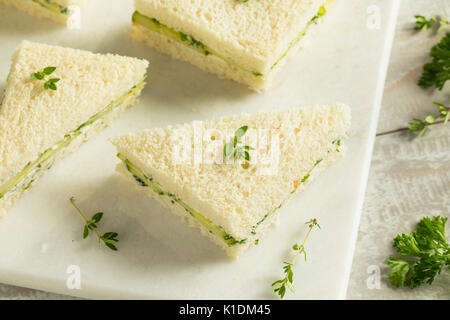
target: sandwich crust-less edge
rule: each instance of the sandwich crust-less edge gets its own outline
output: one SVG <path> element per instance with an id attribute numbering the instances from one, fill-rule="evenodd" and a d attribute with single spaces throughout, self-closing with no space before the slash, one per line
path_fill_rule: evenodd
<path id="1" fill-rule="evenodd" d="M 278 33 L 270 31 L 258 33 L 250 22 L 245 28 L 249 28 L 249 35 L 246 34 L 246 29 L 240 31 L 239 35 L 232 35 L 229 31 L 213 28 L 214 22 L 216 11 L 210 20 L 201 15 L 210 16 L 208 9 L 198 8 L 198 22 L 193 17 L 194 13 L 183 14 L 181 10 L 175 10 L 178 6 L 156 0 L 135 0 L 136 11 L 148 18 L 158 24 L 162 23 L 175 31 L 185 33 L 214 51 L 210 54 L 205 54 L 184 43 L 171 39 L 160 33 L 145 26 L 141 23 L 133 22 L 132 37 L 177 59 L 191 63 L 205 71 L 216 74 L 221 78 L 227 78 L 246 85 L 258 92 L 263 91 L 270 87 L 277 72 L 286 62 L 302 46 L 305 36 L 309 36 L 314 26 L 319 20 L 314 18 L 314 23 L 310 22 L 321 6 L 328 6 L 332 1 L 323 0 L 305 1 L 297 6 L 304 11 L 297 15 L 290 12 L 289 2 L 272 5 L 272 9 L 279 9 L 280 13 L 290 14 L 290 21 L 295 27 L 284 26 L 282 20 L 273 23 L 283 25 Z M 225 10 L 240 12 L 241 8 L 250 8 L 242 12 L 250 13 L 261 4 L 249 1 L 242 4 L 236 4 L 236 1 L 225 0 L 217 10 Z M 236 31 L 232 20 L 235 12 L 231 14 L 224 14 L 223 20 L 230 23 L 230 30 Z M 271 20 L 270 13 L 261 13 L 265 22 Z M 243 14 L 241 20 L 253 20 Z M 219 56 L 213 53 L 218 50 Z M 289 35 L 282 34 L 285 30 Z M 261 43 L 267 44 L 260 48 Z M 194 9 L 197 4 L 191 4 Z"/>
<path id="2" fill-rule="evenodd" d="M 4 215 L 6 211 L 31 185 L 36 180 L 58 160 L 69 154 L 81 144 L 107 125 L 127 108 L 134 104 L 145 84 L 147 61 L 138 59 L 109 54 L 103 55 L 75 49 L 23 41 L 17 49 L 12 59 L 11 69 L 0 105 L 0 180 L 0 215 Z M 57 90 L 45 90 L 43 86 L 44 81 L 30 79 L 31 74 L 53 64 L 57 67 L 52 76 L 60 78 Z"/>
<path id="3" fill-rule="evenodd" d="M 31 0 L 0 0 L 0 4 L 4 4 L 15 7 L 18 9 L 38 18 L 42 18 L 51 20 L 55 22 L 65 24 L 68 26 L 75 25 L 79 23 L 79 21 L 74 21 L 74 19 L 78 19 L 80 18 L 71 14 L 65 14 L 57 13 L 44 7 L 38 3 Z M 87 0 L 53 0 L 52 2 L 65 7 L 75 6 L 79 8 L 83 7 Z"/>
<path id="4" fill-rule="evenodd" d="M 100 131 L 110 125 L 112 121 L 121 115 L 123 111 L 135 104 L 138 98 L 135 96 L 131 96 L 105 118 L 96 125 L 90 128 L 90 130 L 83 135 L 78 136 L 77 138 L 72 141 L 69 147 L 65 148 L 63 152 L 59 153 L 57 157 L 54 159 L 53 163 L 57 163 L 57 162 L 73 152 L 82 144 L 98 133 Z M 0 218 L 7 214 L 7 209 L 11 207 L 28 189 L 19 188 L 16 192 L 5 198 L 0 200 Z M 34 181 L 38 179 L 48 170 L 41 170 L 38 174 L 33 177 Z"/>
<path id="5" fill-rule="evenodd" d="M 231 246 L 227 245 L 222 239 L 214 235 L 204 226 L 197 220 L 190 215 L 180 206 L 175 206 L 168 197 L 160 195 L 149 188 L 139 185 L 126 169 L 124 165 L 121 163 L 116 166 L 116 171 L 126 180 L 134 185 L 136 189 L 157 201 L 164 207 L 168 209 L 191 227 L 200 229 L 202 235 L 208 238 L 215 244 L 223 249 L 230 258 L 236 259 L 243 254 L 246 250 L 255 245 L 258 245 L 260 239 L 265 232 L 271 227 L 278 224 L 279 215 L 281 210 L 274 211 L 258 228 L 256 233 L 248 236 L 244 244 Z M 311 177 L 297 189 L 296 193 L 301 192 L 324 170 L 335 161 L 339 159 L 343 156 L 343 152 L 334 152 L 327 160 L 323 162 L 311 173 Z M 286 204 L 289 200 L 288 198 L 284 204 Z"/>
<path id="6" fill-rule="evenodd" d="M 272 78 L 268 79 L 253 76 L 252 74 L 227 63 L 223 60 L 213 55 L 206 56 L 182 44 L 173 41 L 169 42 L 166 37 L 133 23 L 132 36 L 137 40 L 143 42 L 152 47 L 171 56 L 173 58 L 190 63 L 207 72 L 215 74 L 224 79 L 231 79 L 237 82 L 245 84 L 257 91 L 264 90 L 269 84 Z"/>
<path id="7" fill-rule="evenodd" d="M 345 148 L 337 138 L 344 138 L 350 122 L 350 109 L 344 105 L 336 104 L 329 108 L 321 107 L 285 111 L 285 115 L 277 117 L 281 112 L 260 113 L 259 118 L 273 119 L 272 126 L 277 127 L 282 119 L 293 119 L 312 122 L 307 125 L 300 125 L 303 130 L 300 146 L 289 143 L 293 136 L 284 141 L 281 157 L 285 157 L 285 163 L 280 165 L 279 173 L 275 178 L 257 177 L 252 172 L 240 173 L 223 164 L 211 167 L 206 164 L 200 168 L 189 166 L 185 167 L 171 167 L 169 162 L 171 149 L 165 142 L 160 146 L 159 137 L 165 137 L 162 141 L 170 141 L 167 135 L 172 130 L 188 128 L 191 124 L 176 126 L 166 129 L 155 129 L 111 139 L 112 143 L 117 147 L 122 164 L 118 166 L 118 171 L 133 181 L 138 188 L 172 210 L 176 215 L 180 216 L 192 226 L 200 227 L 203 233 L 226 251 L 229 256 L 236 257 L 253 244 L 269 226 L 276 222 L 280 207 L 284 206 L 295 193 L 304 189 L 321 171 L 343 155 Z M 233 123 L 232 128 L 245 124 L 254 129 L 257 120 L 252 121 L 248 114 L 243 118 L 236 117 L 220 119 L 219 128 L 223 129 L 229 123 Z M 249 189 L 253 190 L 247 200 L 233 198 L 243 195 Z M 290 125 L 284 122 L 287 129 L 281 129 L 281 134 L 288 135 Z M 130 164 L 143 170 L 143 175 L 130 168 Z M 222 191 L 221 182 L 232 189 Z M 214 122 L 209 122 L 205 127 L 215 128 Z M 225 234 L 216 233 L 218 225 Z M 233 238 L 230 243 L 222 235 Z M 211 220 L 211 224 L 205 224 L 204 219 Z M 156 188 L 150 187 L 154 182 L 158 183 Z M 268 124 L 267 120 L 262 125 L 265 129 Z M 252 176 L 255 181 L 246 182 Z M 205 192 L 206 198 L 200 195 Z"/>

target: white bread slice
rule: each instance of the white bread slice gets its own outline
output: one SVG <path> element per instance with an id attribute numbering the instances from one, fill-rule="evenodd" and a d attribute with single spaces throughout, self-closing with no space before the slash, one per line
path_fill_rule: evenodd
<path id="1" fill-rule="evenodd" d="M 58 159 L 69 153 L 93 134 L 108 124 L 126 108 L 133 104 L 144 84 L 148 61 L 108 54 L 102 55 L 80 50 L 23 41 L 15 52 L 5 91 L 0 108 L 0 210 L 8 208 L 28 188 L 30 183 L 35 180 Z M 57 70 L 49 77 L 62 79 L 57 83 L 57 91 L 45 90 L 43 85 L 45 81 L 31 79 L 31 74 L 42 70 L 48 66 L 55 66 Z M 45 163 L 41 170 L 31 170 L 28 174 L 19 177 L 28 164 L 34 162 L 48 150 L 56 150 L 54 146 L 66 139 L 65 147 Z M 79 128 L 90 119 L 92 123 Z M 12 189 L 8 187 L 12 182 L 16 186 Z"/>
<path id="2" fill-rule="evenodd" d="M 269 87 L 276 72 L 284 63 L 287 57 L 297 51 L 303 32 L 312 25 L 310 21 L 315 17 L 322 6 L 329 4 L 330 0 L 263 0 L 243 2 L 234 0 L 210 0 L 206 2 L 199 0 L 135 0 L 136 11 L 147 17 L 156 19 L 159 23 L 191 36 L 228 59 L 239 64 L 244 70 L 211 54 L 206 55 L 186 45 L 176 41 L 168 41 L 167 37 L 151 30 L 138 23 L 133 23 L 132 37 L 143 42 L 178 59 L 190 62 L 204 70 L 218 74 L 221 78 L 229 78 L 244 84 L 257 91 L 265 90 Z"/>
<path id="3" fill-rule="evenodd" d="M 56 22 L 65 24 L 70 27 L 71 26 L 76 27 L 80 22 L 80 18 L 79 14 L 76 10 L 84 6 L 87 0 L 51 0 L 50 3 L 59 5 L 61 9 L 69 8 L 68 9 L 65 14 L 59 13 L 49 9 L 39 3 L 39 0 L 0 0 L 0 3 L 2 3 L 16 7 L 16 8 L 36 17 L 41 18 L 49 19 Z M 42 0 L 45 2 L 47 0 Z"/>
<path id="4" fill-rule="evenodd" d="M 208 55 L 206 56 L 180 43 L 174 41 L 168 42 L 167 38 L 144 27 L 134 24 L 132 31 L 132 35 L 135 39 L 145 43 L 154 48 L 169 55 L 173 58 L 190 63 L 207 72 L 217 74 L 220 78 L 233 80 L 240 83 L 245 84 L 256 91 L 264 90 L 272 80 L 261 77 L 255 77 L 252 74 L 227 63 L 223 60 L 213 55 Z"/>
<path id="5" fill-rule="evenodd" d="M 239 116 L 217 120 L 178 125 L 164 129 L 155 129 L 111 139 L 118 150 L 120 157 L 143 171 L 145 175 L 157 183 L 164 194 L 142 184 L 134 184 L 193 225 L 197 226 L 232 257 L 237 257 L 258 238 L 277 218 L 278 208 L 286 203 L 292 194 L 303 189 L 323 169 L 342 156 L 344 149 L 341 139 L 345 138 L 350 125 L 350 108 L 342 104 L 329 105 L 251 115 L 245 114 Z M 279 139 L 279 161 L 276 172 L 272 174 L 263 173 L 264 163 L 260 161 L 268 151 L 267 146 L 262 140 L 246 143 L 257 149 L 251 152 L 252 159 L 249 164 L 237 163 L 226 164 L 197 161 L 177 162 L 174 157 L 178 154 L 180 146 L 179 137 L 184 137 L 188 147 L 195 145 L 189 153 L 201 150 L 200 154 L 207 157 L 211 152 L 211 141 L 218 144 L 219 155 L 223 155 L 223 143 L 228 141 L 227 135 L 244 126 L 248 126 L 248 136 L 249 140 L 258 130 L 267 130 L 275 139 Z M 211 221 L 213 225 L 222 227 L 223 232 L 244 243 L 230 246 L 192 215 L 187 214 L 186 207 L 173 199 L 179 199 L 190 208 Z M 134 179 L 125 165 L 119 164 L 119 170 L 127 176 Z"/>

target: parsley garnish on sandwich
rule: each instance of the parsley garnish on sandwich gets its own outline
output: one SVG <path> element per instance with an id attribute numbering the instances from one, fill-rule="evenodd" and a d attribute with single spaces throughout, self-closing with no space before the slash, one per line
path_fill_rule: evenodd
<path id="1" fill-rule="evenodd" d="M 56 69 L 56 67 L 47 67 L 42 70 L 44 71 L 36 72 L 31 74 L 31 79 L 34 80 L 45 80 L 45 78 L 53 73 Z M 51 89 L 56 91 L 57 89 L 56 83 L 61 79 L 57 78 L 49 78 L 44 84 L 44 89 L 47 90 Z"/>
<path id="2" fill-rule="evenodd" d="M 231 141 L 225 144 L 224 149 L 224 153 L 225 157 L 232 158 L 236 160 L 243 158 L 248 161 L 251 161 L 250 151 L 255 149 L 247 145 L 243 146 L 239 146 L 242 142 L 241 139 L 246 133 L 248 129 L 248 126 L 242 126 L 235 132 L 234 136 Z"/>
<path id="3" fill-rule="evenodd" d="M 14 57 L 0 109 L 0 215 L 47 170 L 57 161 L 75 150 L 78 146 L 107 125 L 123 111 L 134 103 L 145 84 L 148 61 L 114 55 L 102 55 L 80 50 L 24 41 L 19 46 Z M 59 78 L 50 77 L 56 72 L 65 79 L 57 84 Z M 36 91 L 42 81 L 45 90 Z M 37 63 L 44 69 L 36 71 Z"/>

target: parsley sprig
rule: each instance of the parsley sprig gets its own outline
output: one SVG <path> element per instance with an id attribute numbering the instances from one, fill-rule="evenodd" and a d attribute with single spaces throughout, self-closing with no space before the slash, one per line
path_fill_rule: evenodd
<path id="1" fill-rule="evenodd" d="M 93 215 L 91 219 L 89 219 L 86 217 L 75 203 L 74 197 L 70 198 L 71 203 L 76 210 L 80 216 L 85 222 L 85 225 L 83 229 L 83 240 L 89 236 L 90 231 L 93 231 L 97 236 L 99 242 L 103 241 L 106 247 L 114 251 L 118 250 L 114 243 L 120 241 L 117 239 L 118 233 L 114 232 L 108 232 L 102 235 L 97 231 L 97 223 L 103 218 L 103 213 L 99 212 Z"/>
<path id="2" fill-rule="evenodd" d="M 416 14 L 415 19 L 416 17 L 415 30 L 426 30 L 432 28 L 437 22 L 439 26 L 438 30 L 438 34 L 439 33 L 443 31 L 448 27 L 446 26 L 450 26 L 450 22 L 447 17 L 443 17 L 437 18 L 433 16 L 429 19 L 421 15 L 417 15 Z"/>
<path id="3" fill-rule="evenodd" d="M 436 18 L 433 16 L 429 19 L 421 15 L 415 15 L 416 21 L 415 26 L 415 30 L 426 30 L 433 27 L 436 22 Z"/>
<path id="4" fill-rule="evenodd" d="M 293 278 L 294 274 L 293 269 L 297 259 L 301 254 L 304 254 L 305 262 L 307 256 L 305 248 L 305 244 L 310 235 L 313 228 L 317 226 L 320 230 L 320 226 L 318 223 L 316 218 L 310 220 L 306 223 L 309 228 L 308 232 L 305 238 L 301 244 L 293 244 L 292 249 L 295 253 L 294 258 L 290 261 L 284 261 L 283 271 L 285 275 L 285 277 L 272 283 L 272 290 L 276 293 L 283 299 L 285 295 L 287 287 L 291 292 L 295 293 L 295 289 L 293 283 Z"/>
<path id="5" fill-rule="evenodd" d="M 423 120 L 419 118 L 413 118 L 413 119 L 409 124 L 409 131 L 412 132 L 418 132 L 418 137 L 422 136 L 425 132 L 430 124 L 434 124 L 435 122 L 435 118 L 431 115 L 427 115 Z"/>
<path id="6" fill-rule="evenodd" d="M 31 74 L 31 79 L 34 80 L 45 80 L 46 77 L 51 75 L 56 69 L 56 67 L 55 67 L 50 66 L 45 68 L 41 71 L 36 72 Z M 61 80 L 58 78 L 51 78 L 44 82 L 44 89 L 47 90 L 57 90 L 57 88 L 56 83 Z"/>
<path id="7" fill-rule="evenodd" d="M 439 43 L 432 48 L 430 54 L 432 61 L 424 65 L 423 73 L 421 77 L 418 82 L 418 85 L 423 88 L 429 88 L 434 86 L 440 90 L 442 90 L 445 84 L 450 78 L 450 33 L 447 33 L 445 37 L 443 37 Z"/>
<path id="8" fill-rule="evenodd" d="M 237 160 L 243 157 L 247 161 L 251 161 L 251 157 L 249 151 L 255 149 L 247 145 L 243 146 L 239 145 L 242 143 L 241 139 L 246 133 L 248 129 L 248 126 L 243 126 L 236 130 L 234 136 L 231 141 L 225 144 L 224 149 L 224 153 L 225 157 L 230 158 L 234 158 L 232 159 Z"/>
<path id="9" fill-rule="evenodd" d="M 434 116 L 433 115 L 429 115 L 424 118 L 425 119 L 413 118 L 413 119 L 409 124 L 409 131 L 412 132 L 418 132 L 418 137 L 422 136 L 425 132 L 426 131 L 428 126 L 432 124 L 434 124 L 438 122 Z M 437 102 L 433 102 L 439 109 L 439 118 L 444 120 L 439 121 L 442 122 L 446 125 L 450 118 L 450 107 L 447 107 L 441 103 Z"/>
<path id="10" fill-rule="evenodd" d="M 423 88 L 435 87 L 439 90 L 443 90 L 445 84 L 450 78 L 450 33 L 447 33 L 438 44 L 432 47 L 430 54 L 432 61 L 424 65 L 422 75 L 418 81 L 418 85 Z M 439 109 L 439 113 L 438 117 L 443 120 L 437 121 L 436 116 L 428 115 L 422 119 L 416 117 L 411 120 L 408 127 L 409 131 L 414 133 L 418 133 L 417 137 L 422 136 L 430 125 L 440 122 L 447 124 L 450 116 L 450 108 L 439 102 L 433 102 Z M 440 26 L 438 32 L 443 31 L 450 23 L 447 18 L 436 19 L 434 16 L 427 20 L 424 16 L 416 15 L 416 30 L 425 30 L 431 28 L 438 21 Z"/>
<path id="11" fill-rule="evenodd" d="M 443 119 L 444 119 L 444 125 L 445 123 L 446 125 L 450 118 L 450 107 L 447 107 L 441 103 L 437 102 L 433 102 L 434 104 L 438 106 L 439 110 L 439 117 Z"/>
<path id="12" fill-rule="evenodd" d="M 446 239 L 445 232 L 445 226 L 447 219 L 439 216 L 431 217 L 423 217 L 417 226 L 416 231 L 412 232 L 408 235 L 404 234 L 399 234 L 394 240 L 394 246 L 402 258 L 394 257 L 389 258 L 387 264 L 391 267 L 392 271 L 389 275 L 389 279 L 392 285 L 396 287 L 408 287 L 412 289 L 417 287 L 425 283 L 432 284 L 436 276 L 440 274 L 445 265 L 450 271 L 450 246 Z"/>

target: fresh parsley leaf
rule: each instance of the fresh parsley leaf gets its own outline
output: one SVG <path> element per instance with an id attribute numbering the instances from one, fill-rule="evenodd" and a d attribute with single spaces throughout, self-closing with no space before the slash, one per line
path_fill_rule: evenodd
<path id="1" fill-rule="evenodd" d="M 449 245 L 446 240 L 445 233 L 445 226 L 447 219 L 439 216 L 431 218 L 425 216 L 419 223 L 415 234 L 418 242 L 421 248 L 428 250 L 448 249 Z"/>
<path id="2" fill-rule="evenodd" d="M 436 18 L 433 16 L 429 19 L 421 15 L 417 15 L 416 14 L 415 19 L 416 17 L 415 30 L 425 30 L 430 29 L 437 23 L 439 26 L 437 32 L 439 33 L 445 30 L 450 24 L 450 23 L 447 17 L 444 17 Z"/>
<path id="3" fill-rule="evenodd" d="M 112 243 L 110 242 L 105 242 L 105 245 L 110 249 L 114 251 L 118 251 L 117 247 Z"/>
<path id="4" fill-rule="evenodd" d="M 389 275 L 389 279 L 392 285 L 396 287 L 408 287 L 412 289 L 417 287 L 425 283 L 432 284 L 436 276 L 440 274 L 445 267 L 450 268 L 450 246 L 447 242 L 445 234 L 445 225 L 448 219 L 440 216 L 433 217 L 423 217 L 417 226 L 416 230 L 407 235 L 403 234 L 398 235 L 394 240 L 394 247 L 403 258 L 392 257 L 388 259 L 387 264 L 393 270 Z"/>
<path id="5" fill-rule="evenodd" d="M 412 280 L 410 278 L 411 273 L 410 273 L 412 262 L 403 259 L 397 258 L 390 258 L 387 263 L 391 268 L 393 272 L 389 275 L 389 279 L 392 285 L 396 286 L 394 287 L 399 287 L 404 286 L 404 284 Z"/>
<path id="6" fill-rule="evenodd" d="M 102 219 L 103 215 L 103 213 L 101 212 L 96 213 L 94 216 L 93 216 L 91 220 L 95 222 L 96 223 L 97 223 Z"/>
<path id="7" fill-rule="evenodd" d="M 321 228 L 321 227 L 318 223 L 317 219 L 313 218 L 315 219 L 312 219 L 305 223 L 307 225 L 308 225 L 309 228 L 314 228 L 312 227 L 317 226 L 320 230 Z"/>
<path id="8" fill-rule="evenodd" d="M 439 111 L 439 117 L 443 119 L 444 119 L 444 124 L 448 124 L 447 123 L 450 117 L 450 107 L 447 107 L 441 103 L 437 102 L 433 102 L 437 107 L 438 105 Z"/>
<path id="9" fill-rule="evenodd" d="M 424 65 L 422 75 L 418 81 L 418 85 L 425 88 L 435 87 L 440 90 L 443 90 L 445 84 L 450 78 L 450 33 L 447 33 L 445 37 L 443 37 L 439 43 L 432 48 L 430 54 L 432 61 Z M 432 115 L 428 115 L 424 119 L 414 118 L 409 123 L 408 131 L 418 133 L 418 137 L 422 136 L 426 131 L 429 125 L 436 123 L 436 118 Z M 419 30 L 431 28 L 437 21 L 434 17 L 428 20 L 424 16 L 416 15 L 416 29 Z M 444 124 L 446 125 L 450 117 L 450 109 L 441 103 L 437 102 L 433 102 L 439 109 L 439 118 L 443 119 Z M 438 22 L 440 26 L 438 32 L 443 31 L 450 23 L 448 19 L 441 17 Z"/>
<path id="10" fill-rule="evenodd" d="M 115 232 L 108 232 L 101 236 L 101 240 L 104 242 L 107 247 L 114 251 L 116 251 L 118 250 L 116 246 L 113 244 L 119 240 L 115 238 L 119 235 Z"/>
<path id="11" fill-rule="evenodd" d="M 45 69 L 44 67 L 43 73 L 46 75 L 51 75 L 56 69 L 56 67 L 46 67 Z"/>
<path id="12" fill-rule="evenodd" d="M 228 142 L 230 143 L 226 143 L 224 149 L 224 153 L 226 157 L 227 155 L 227 157 L 231 155 L 232 154 L 234 150 L 234 146 L 233 142 Z"/>
<path id="13" fill-rule="evenodd" d="M 294 276 L 293 267 L 299 255 L 303 254 L 306 262 L 306 255 L 305 244 L 310 235 L 311 231 L 315 227 L 321 228 L 317 221 L 317 219 L 311 219 L 306 223 L 309 228 L 308 232 L 305 238 L 301 244 L 294 244 L 291 249 L 296 252 L 294 257 L 292 261 L 284 261 L 283 271 L 285 275 L 285 277 L 272 283 L 272 290 L 279 295 L 281 299 L 283 299 L 287 290 L 286 289 L 287 287 L 291 292 L 295 293 L 295 288 L 293 284 L 293 280 Z"/>
<path id="14" fill-rule="evenodd" d="M 233 138 L 229 142 L 224 145 L 224 153 L 225 157 L 230 158 L 234 158 L 234 160 L 239 160 L 237 159 L 243 158 L 247 161 L 251 161 L 251 157 L 249 151 L 252 150 L 256 150 L 248 145 L 242 146 L 239 145 L 242 143 L 241 138 L 246 134 L 248 130 L 248 126 L 243 126 L 236 130 Z"/>
<path id="15" fill-rule="evenodd" d="M 449 26 L 450 26 L 450 22 L 448 18 L 444 17 L 441 17 L 440 21 L 439 22 L 440 25 L 438 29 L 438 33 L 442 32 L 443 31 Z"/>
<path id="16" fill-rule="evenodd" d="M 419 132 L 418 137 L 422 136 L 425 132 L 428 126 L 429 125 L 434 123 L 435 122 L 434 117 L 430 116 L 427 116 L 424 120 L 417 118 L 413 118 L 413 119 L 409 124 L 409 128 L 410 132 Z"/>
<path id="17" fill-rule="evenodd" d="M 244 126 L 242 127 L 237 130 L 236 130 L 235 134 L 235 138 L 238 139 L 242 138 L 246 133 L 248 130 L 248 126 Z"/>
<path id="18" fill-rule="evenodd" d="M 400 255 L 405 256 L 412 256 L 420 254 L 420 249 L 418 248 L 418 244 L 416 240 L 416 236 L 415 232 L 413 232 L 409 235 L 401 234 L 402 235 L 397 235 L 397 236 L 394 240 L 394 247 L 396 248 Z"/>
<path id="19" fill-rule="evenodd" d="M 113 238 L 116 238 L 118 235 L 118 233 L 114 232 L 109 232 L 105 233 L 102 237 L 103 238 L 106 240 L 118 241 L 119 240 Z"/>
<path id="20" fill-rule="evenodd" d="M 450 33 L 447 33 L 445 37 L 436 45 L 432 48 L 430 54 L 432 61 L 424 65 L 423 73 L 421 77 L 418 82 L 418 85 L 424 88 L 429 88 L 434 86 L 441 90 L 442 90 L 446 82 L 446 81 L 450 80 Z"/>
<path id="21" fill-rule="evenodd" d="M 83 231 L 83 239 L 87 238 L 89 234 L 89 229 L 87 225 L 85 225 Z"/>
<path id="22" fill-rule="evenodd" d="M 118 250 L 114 244 L 120 240 L 117 239 L 118 233 L 114 232 L 108 232 L 102 235 L 101 236 L 97 230 L 96 231 L 97 227 L 96 223 L 100 222 L 103 216 L 102 212 L 95 213 L 89 221 L 75 203 L 75 199 L 72 197 L 70 200 L 71 203 L 85 223 L 83 230 L 83 240 L 89 236 L 90 231 L 93 231 L 97 236 L 99 242 L 102 241 L 105 245 L 105 246 L 114 251 Z"/>
<path id="23" fill-rule="evenodd" d="M 32 74 L 31 75 L 31 79 L 34 80 L 44 80 L 46 76 L 48 76 L 52 74 L 56 69 L 56 67 L 49 66 L 49 67 L 44 68 L 43 71 L 36 72 Z M 45 90 L 57 90 L 57 88 L 56 83 L 61 80 L 58 78 L 52 78 L 48 80 L 43 85 Z"/>
<path id="24" fill-rule="evenodd" d="M 436 22 L 436 20 L 434 16 L 433 15 L 430 19 L 426 19 L 424 16 L 420 15 L 416 15 L 415 17 L 416 19 L 415 30 L 425 30 L 431 28 Z"/>
<path id="25" fill-rule="evenodd" d="M 31 75 L 31 79 L 34 80 L 43 80 L 45 76 L 42 72 L 37 72 L 32 74 Z"/>
<path id="26" fill-rule="evenodd" d="M 44 83 L 44 87 L 47 91 L 49 89 L 53 90 L 57 90 L 56 83 L 61 79 L 55 78 L 51 78 L 53 79 L 50 79 L 46 82 Z"/>
<path id="27" fill-rule="evenodd" d="M 418 132 L 418 137 L 422 136 L 425 132 L 426 131 L 428 126 L 436 123 L 436 120 L 434 116 L 430 115 L 427 115 L 423 120 L 418 118 L 413 118 L 413 120 L 409 123 L 409 127 L 408 127 L 410 132 Z M 433 102 L 439 109 L 439 118 L 444 119 L 444 124 L 448 124 L 447 123 L 450 117 L 450 108 L 448 108 L 444 105 L 438 102 Z"/>

